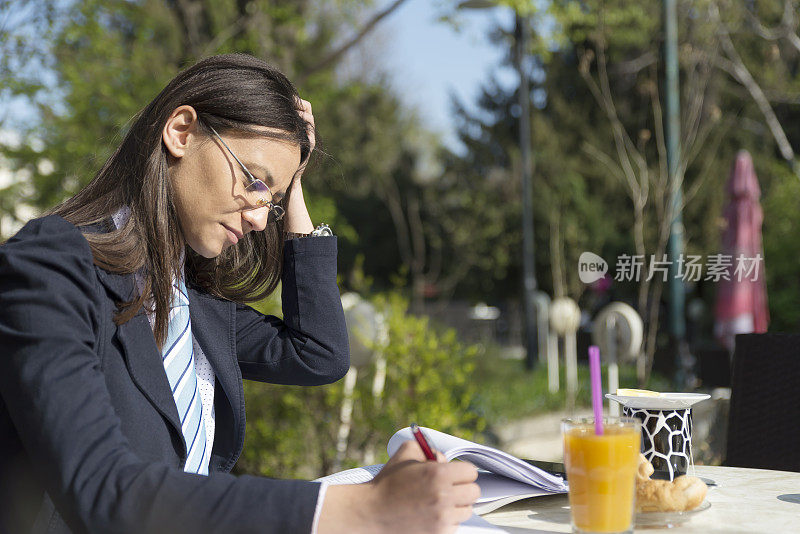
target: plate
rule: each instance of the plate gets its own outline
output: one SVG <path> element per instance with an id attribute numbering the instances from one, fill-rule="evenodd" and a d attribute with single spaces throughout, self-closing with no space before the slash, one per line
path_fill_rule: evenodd
<path id="1" fill-rule="evenodd" d="M 690 393 L 662 393 L 657 397 L 621 396 L 609 393 L 604 397 L 618 402 L 629 408 L 665 410 L 684 409 L 689 408 L 696 403 L 710 398 L 710 394 Z"/>
<path id="2" fill-rule="evenodd" d="M 689 521 L 693 516 L 706 510 L 712 505 L 705 499 L 698 507 L 692 510 L 685 511 L 665 512 L 641 512 L 636 514 L 635 519 L 635 528 L 670 528 Z"/>

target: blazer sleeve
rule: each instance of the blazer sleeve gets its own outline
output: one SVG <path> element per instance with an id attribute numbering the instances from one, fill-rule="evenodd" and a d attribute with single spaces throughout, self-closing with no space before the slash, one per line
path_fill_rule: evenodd
<path id="1" fill-rule="evenodd" d="M 236 350 L 243 378 L 280 384 L 317 385 L 335 382 L 345 375 L 349 367 L 349 346 L 347 330 L 336 278 L 337 270 L 337 239 L 334 235 L 289 240 L 285 243 L 282 279 L 282 292 L 283 320 L 262 314 L 246 305 L 236 304 Z"/>
<path id="2" fill-rule="evenodd" d="M 73 532 L 223 533 L 310 532 L 319 489 L 319 483 L 214 473 L 211 477 L 189 474 L 175 467 L 141 460 L 133 451 L 123 433 L 109 396 L 95 340 L 101 291 L 93 266 L 90 248 L 78 229 L 57 215 L 32 221 L 0 249 L 0 393 L 23 445 L 37 469 L 36 476 Z"/>

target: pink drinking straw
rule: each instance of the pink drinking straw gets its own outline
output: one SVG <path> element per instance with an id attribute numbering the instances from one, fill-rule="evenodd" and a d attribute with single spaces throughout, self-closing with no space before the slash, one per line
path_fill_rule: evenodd
<path id="1" fill-rule="evenodd" d="M 589 357 L 591 384 L 592 401 L 595 423 L 595 431 L 596 435 L 603 435 L 603 415 L 602 392 L 599 348 L 596 346 L 589 346 Z"/>

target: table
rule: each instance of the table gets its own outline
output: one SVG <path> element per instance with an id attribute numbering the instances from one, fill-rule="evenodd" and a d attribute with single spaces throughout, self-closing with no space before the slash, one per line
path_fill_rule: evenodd
<path id="1" fill-rule="evenodd" d="M 691 515 L 686 522 L 669 528 L 669 533 L 695 533 L 700 534 L 721 532 L 738 534 L 751 533 L 800 533 L 800 473 L 715 466 L 697 466 L 695 475 L 713 480 L 718 485 L 710 487 L 705 499 L 712 505 L 708 509 Z M 514 503 L 483 516 L 488 522 L 502 527 L 508 532 L 514 534 L 549 533 L 571 532 L 569 507 L 566 495 L 554 495 L 528 499 Z M 636 528 L 636 532 L 660 530 L 651 528 Z"/>

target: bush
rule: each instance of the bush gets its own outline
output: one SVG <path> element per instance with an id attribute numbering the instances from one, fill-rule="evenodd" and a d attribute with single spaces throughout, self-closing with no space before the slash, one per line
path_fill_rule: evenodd
<path id="1" fill-rule="evenodd" d="M 397 293 L 375 297 L 373 302 L 378 309 L 385 310 L 388 329 L 388 345 L 383 351 L 386 362 L 386 376 L 383 394 L 376 399 L 372 393 L 375 365 L 359 370 L 353 398 L 352 421 L 343 468 L 370 462 L 387 461 L 386 444 L 392 433 L 412 422 L 469 438 L 484 428 L 484 421 L 473 410 L 475 390 L 471 380 L 477 353 L 476 346 L 466 347 L 459 343 L 453 330 L 441 331 L 431 328 L 426 318 L 409 315 L 407 302 Z M 336 444 L 344 381 L 320 387 L 284 386 L 245 382 L 247 421 L 245 448 L 236 468 L 236 472 L 283 478 L 312 478 L 332 472 L 336 456 Z M 280 304 L 276 298 L 255 306 L 261 312 L 279 315 Z"/>
<path id="2" fill-rule="evenodd" d="M 371 392 L 375 369 L 373 365 L 360 382 L 357 390 L 353 419 L 367 424 L 354 424 L 351 434 L 351 457 L 357 457 L 358 451 L 376 451 L 382 462 L 387 459 L 385 448 L 389 437 L 397 430 L 413 422 L 469 439 L 484 428 L 486 422 L 473 410 L 477 391 L 472 380 L 478 350 L 476 346 L 465 347 L 458 341 L 454 329 L 439 330 L 431 328 L 428 318 L 407 314 L 408 303 L 395 292 L 375 299 L 374 304 L 386 314 L 389 338 L 388 346 L 383 350 L 386 361 L 386 380 L 383 394 L 376 399 Z"/>
<path id="3" fill-rule="evenodd" d="M 800 239 L 800 213 L 797 209 L 797 199 L 800 194 L 800 184 L 795 175 L 781 164 L 771 168 L 770 172 L 775 176 L 767 193 L 763 200 L 763 210 L 765 215 L 763 227 L 764 269 L 766 277 L 770 318 L 769 332 L 797 332 L 800 328 L 800 308 L 797 304 L 800 299 L 800 279 L 797 275 L 797 244 Z"/>

